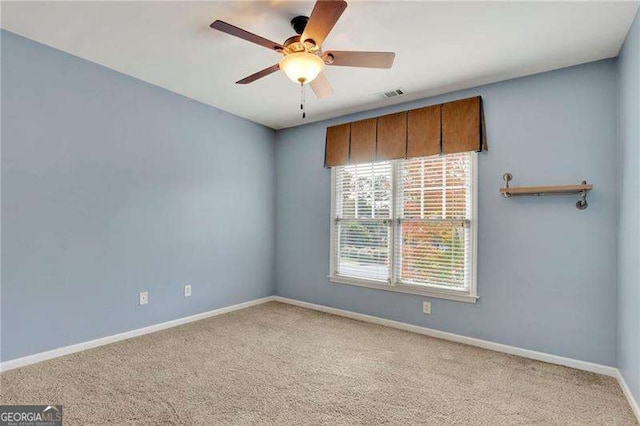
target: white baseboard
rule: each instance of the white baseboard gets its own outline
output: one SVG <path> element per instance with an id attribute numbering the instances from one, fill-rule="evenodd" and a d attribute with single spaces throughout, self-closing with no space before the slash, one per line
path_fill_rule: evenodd
<path id="1" fill-rule="evenodd" d="M 630 389 L 627 384 L 625 379 L 620 370 L 618 370 L 617 378 L 619 382 L 623 392 L 628 400 L 635 415 L 640 424 L 640 404 L 636 400 Z"/>
<path id="2" fill-rule="evenodd" d="M 613 367 L 540 352 L 493 342 L 442 331 L 359 313 L 278 296 L 274 296 L 273 300 L 305 308 L 319 311 L 348 318 L 390 327 L 433 337 L 465 344 L 545 362 L 569 367 L 613 377 L 617 379 L 635 415 L 640 423 L 640 409 L 638 403 L 635 399 L 621 373 L 617 368 Z"/>
<path id="3" fill-rule="evenodd" d="M 363 321 L 391 327 L 433 337 L 456 342 L 523 357 L 592 372 L 609 376 L 617 377 L 618 372 L 617 368 L 540 352 L 479 339 L 401 322 L 321 305 L 300 301 L 275 295 L 274 300 L 302 307 Z"/>
<path id="4" fill-rule="evenodd" d="M 55 349 L 23 357 L 10 360 L 0 363 L 0 372 L 2 372 L 40 362 L 54 358 L 93 348 L 166 329 L 215 316 L 246 308 L 268 302 L 274 300 L 273 296 L 266 297 L 221 308 L 149 326 L 101 338 Z"/>

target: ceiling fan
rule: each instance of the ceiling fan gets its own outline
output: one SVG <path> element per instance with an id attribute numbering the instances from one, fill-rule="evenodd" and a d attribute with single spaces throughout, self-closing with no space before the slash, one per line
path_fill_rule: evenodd
<path id="1" fill-rule="evenodd" d="M 273 73 L 282 69 L 292 81 L 302 86 L 308 83 L 318 98 L 325 98 L 332 95 L 333 91 L 323 72 L 324 65 L 372 68 L 391 68 L 396 53 L 390 52 L 377 52 L 322 50 L 322 46 L 325 39 L 347 7 L 347 3 L 342 0 L 318 0 L 311 13 L 310 17 L 298 16 L 291 20 L 291 25 L 297 34 L 289 38 L 282 44 L 274 42 L 219 20 L 212 23 L 210 27 L 275 51 L 283 55 L 282 59 L 276 64 L 255 73 L 236 82 L 236 84 L 248 84 Z"/>

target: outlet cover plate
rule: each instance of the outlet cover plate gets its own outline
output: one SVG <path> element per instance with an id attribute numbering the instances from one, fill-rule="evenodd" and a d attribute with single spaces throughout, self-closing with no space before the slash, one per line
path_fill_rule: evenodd
<path id="1" fill-rule="evenodd" d="M 184 297 L 190 297 L 191 295 L 191 285 L 185 285 L 184 288 Z"/>
<path id="2" fill-rule="evenodd" d="M 431 314 L 431 302 L 423 301 L 423 313 L 428 315 Z"/>

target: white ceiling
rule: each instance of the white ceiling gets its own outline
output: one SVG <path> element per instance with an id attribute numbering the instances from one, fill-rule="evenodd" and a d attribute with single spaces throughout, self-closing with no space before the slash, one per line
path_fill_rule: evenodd
<path id="1" fill-rule="evenodd" d="M 288 22 L 295 15 L 310 15 L 312 2 L 269 1 L 163 2 L 2 2 L 2 28 L 224 110 L 277 129 L 502 80 L 617 56 L 638 7 L 638 2 L 400 2 L 351 1 L 339 22 L 324 43 L 324 49 L 396 51 L 396 62 L 391 70 L 328 67 L 326 74 L 335 91 L 333 98 L 319 100 L 309 91 L 307 98 L 307 120 L 300 119 L 299 89 L 280 72 L 246 86 L 234 85 L 235 81 L 279 61 L 280 56 L 272 51 L 211 29 L 207 26 L 217 18 L 281 43 L 294 33 Z M 401 87 L 407 94 L 400 98 L 382 99 L 379 93 Z"/>

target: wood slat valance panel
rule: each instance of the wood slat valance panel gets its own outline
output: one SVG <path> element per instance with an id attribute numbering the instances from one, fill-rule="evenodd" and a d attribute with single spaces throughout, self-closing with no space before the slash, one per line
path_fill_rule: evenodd
<path id="1" fill-rule="evenodd" d="M 376 161 L 384 161 L 396 159 L 406 158 L 407 130 L 407 114 L 405 112 L 382 116 L 377 118 L 377 138 Z"/>
<path id="2" fill-rule="evenodd" d="M 351 123 L 349 123 L 327 128 L 325 150 L 325 167 L 329 167 L 349 164 L 350 158 L 350 137 Z"/>
<path id="3" fill-rule="evenodd" d="M 352 164 L 370 163 L 375 161 L 377 134 L 377 119 L 373 118 L 350 123 L 351 125 L 351 139 L 350 160 Z"/>
<path id="4" fill-rule="evenodd" d="M 441 129 L 441 105 L 426 107 L 408 111 L 407 116 L 408 121 L 407 150 L 407 158 L 421 157 L 435 155 L 439 154 L 441 149 L 440 145 Z"/>
<path id="5" fill-rule="evenodd" d="M 325 167 L 409 158 L 462 152 L 487 150 L 484 123 L 483 98 L 479 97 L 464 99 L 344 124 L 327 128 L 325 151 Z"/>
<path id="6" fill-rule="evenodd" d="M 479 152 L 486 148 L 483 136 L 483 120 L 482 101 L 480 97 L 475 97 L 446 103 L 441 105 L 442 135 L 442 153 L 446 154 L 473 151 Z"/>

